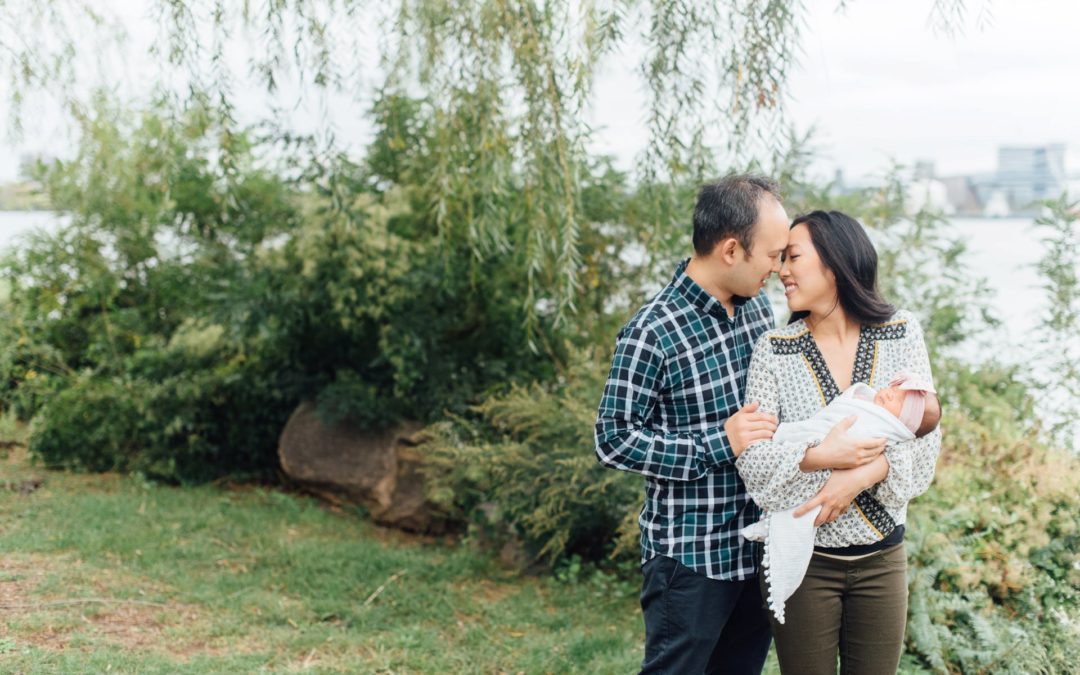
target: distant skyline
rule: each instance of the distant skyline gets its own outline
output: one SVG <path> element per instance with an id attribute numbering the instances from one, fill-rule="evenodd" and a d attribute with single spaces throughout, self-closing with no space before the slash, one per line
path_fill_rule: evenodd
<path id="1" fill-rule="evenodd" d="M 1069 147 L 1065 165 L 1070 173 L 1080 172 L 1080 126 L 1075 121 L 1080 105 L 1080 87 L 1073 86 L 1080 71 L 1080 53 L 1073 38 L 1080 27 L 1080 4 L 1072 0 L 999 0 L 987 4 L 991 22 L 980 29 L 970 16 L 963 33 L 952 38 L 935 34 L 927 23 L 933 0 L 898 3 L 887 0 L 851 0 L 844 12 L 836 12 L 837 0 L 808 0 L 800 63 L 789 78 L 789 119 L 800 131 L 816 126 L 814 174 L 827 179 L 840 167 L 851 181 L 882 172 L 893 159 L 910 166 L 920 160 L 933 161 L 940 175 L 986 172 L 996 168 L 998 146 L 1064 143 Z M 633 70 L 638 56 L 617 52 L 600 72 L 588 121 L 597 129 L 590 149 L 614 155 L 620 167 L 630 169 L 646 141 L 643 85 Z M 15 146 L 0 138 L 0 182 L 14 179 L 21 154 L 43 152 L 62 156 L 70 152 L 70 135 L 58 114 L 36 110 L 28 124 L 28 135 Z M 336 134 L 353 152 L 361 152 L 372 132 L 363 114 L 364 105 L 341 95 L 323 99 Z M 118 90 L 139 92 L 154 78 L 145 59 L 127 61 Z M 301 132 L 313 132 L 324 120 L 316 104 L 307 102 L 291 113 L 290 126 Z M 240 112 L 244 121 L 256 122 L 273 100 L 253 88 Z M 296 89 L 287 87 L 279 105 L 292 106 Z M 125 2 L 124 15 L 138 17 L 138 12 Z M 983 3 L 970 2 L 975 14 Z"/>

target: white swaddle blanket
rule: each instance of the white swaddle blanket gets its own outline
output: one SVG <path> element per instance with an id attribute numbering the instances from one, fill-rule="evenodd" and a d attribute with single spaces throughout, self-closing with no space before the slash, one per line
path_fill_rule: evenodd
<path id="1" fill-rule="evenodd" d="M 784 604 L 801 584 L 813 553 L 815 530 L 813 523 L 821 508 L 817 507 L 797 519 L 793 515 L 798 505 L 788 509 L 766 513 L 762 520 L 740 531 L 746 539 L 765 542 L 763 566 L 768 588 L 768 603 L 778 622 L 784 624 Z M 855 383 L 811 418 L 797 422 L 780 423 L 772 439 L 777 442 L 802 442 L 821 441 L 835 425 L 847 417 L 855 415 L 856 420 L 848 432 L 850 436 L 858 438 L 882 438 L 899 442 L 914 439 L 914 435 L 899 419 L 883 408 L 873 403 L 875 390 L 863 383 Z"/>

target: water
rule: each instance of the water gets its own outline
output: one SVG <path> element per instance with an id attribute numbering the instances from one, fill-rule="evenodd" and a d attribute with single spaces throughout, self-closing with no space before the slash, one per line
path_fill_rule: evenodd
<path id="1" fill-rule="evenodd" d="M 60 221 L 60 217 L 56 214 L 46 211 L 0 211 L 0 251 L 6 251 L 13 246 L 17 246 L 20 240 L 35 230 L 42 230 L 49 231 L 56 227 Z"/>
<path id="2" fill-rule="evenodd" d="M 1044 234 L 1033 227 L 1033 219 L 994 219 L 964 218 L 952 220 L 951 224 L 968 246 L 967 265 L 974 276 L 986 278 L 994 294 L 992 309 L 1002 323 L 994 342 L 1002 359 L 1009 362 L 1020 363 L 1030 354 L 1030 346 L 1038 342 L 1037 325 L 1048 305 L 1046 293 L 1041 287 L 1041 280 L 1035 266 L 1047 251 L 1041 239 Z"/>

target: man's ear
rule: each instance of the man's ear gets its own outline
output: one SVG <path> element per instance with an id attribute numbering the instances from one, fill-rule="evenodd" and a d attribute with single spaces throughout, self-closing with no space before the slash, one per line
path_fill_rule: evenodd
<path id="1" fill-rule="evenodd" d="M 721 241 L 716 248 L 717 252 L 726 263 L 730 265 L 735 263 L 739 255 L 740 247 L 737 240 L 732 236 Z"/>

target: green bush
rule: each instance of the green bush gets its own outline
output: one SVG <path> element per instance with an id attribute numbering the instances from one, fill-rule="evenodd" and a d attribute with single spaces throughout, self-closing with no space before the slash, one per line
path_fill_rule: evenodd
<path id="1" fill-rule="evenodd" d="M 198 482 L 226 475 L 265 479 L 275 476 L 276 439 L 280 431 L 280 420 L 291 412 L 292 400 L 284 397 L 273 373 L 263 370 L 258 360 L 249 358 L 222 339 L 222 327 L 184 324 L 165 348 L 134 353 L 127 379 L 86 373 L 47 401 L 33 420 L 28 449 L 50 466 L 95 471 L 136 471 L 153 478 L 176 482 Z"/>
<path id="2" fill-rule="evenodd" d="M 53 233 L 32 237 L 5 261 L 11 293 L 0 305 L 0 401 L 26 419 L 38 416 L 32 449 L 52 465 L 138 470 L 173 481 L 199 481 L 229 474 L 268 476 L 276 471 L 275 441 L 293 406 L 314 399 L 326 419 L 347 418 L 372 430 L 406 419 L 433 422 L 446 412 L 458 414 L 510 384 L 549 380 L 581 328 L 555 325 L 540 296 L 523 303 L 530 278 L 551 272 L 527 268 L 523 251 L 500 244 L 484 256 L 441 237 L 422 169 L 430 159 L 419 142 L 387 164 L 382 149 L 400 116 L 420 109 L 402 101 L 377 109 L 376 122 L 387 126 L 378 134 L 367 165 L 321 155 L 313 146 L 290 139 L 256 138 L 202 105 L 178 112 L 162 105 L 135 116 L 101 101 L 81 120 L 83 135 L 76 158 L 39 167 L 39 177 L 56 208 L 68 214 L 70 222 Z M 82 415 L 58 410 L 55 400 L 73 401 L 69 388 L 93 397 L 121 396 L 113 383 L 121 381 L 137 404 L 87 442 L 78 443 Z M 581 298 L 595 305 L 619 281 L 604 274 L 622 264 L 597 254 L 620 234 L 595 231 L 581 235 L 590 254 L 588 291 Z M 607 217 L 622 178 L 599 165 L 602 172 L 584 181 L 589 204 L 583 217 Z M 260 160 L 278 142 L 286 144 L 291 166 Z M 512 227 L 529 230 L 528 211 L 514 207 Z M 216 346 L 199 351 L 199 340 Z"/>
<path id="3" fill-rule="evenodd" d="M 137 401 L 129 384 L 118 379 L 96 378 L 84 375 L 76 378 L 65 388 L 54 394 L 39 411 L 33 421 L 29 445 L 30 451 L 39 457 L 49 466 L 98 471 L 131 468 L 130 463 L 142 450 L 137 436 L 131 433 L 138 423 L 139 413 Z"/>
<path id="4" fill-rule="evenodd" d="M 1080 498 L 1076 488 L 1080 462 L 1074 454 L 1041 446 L 1036 437 L 1014 425 L 1011 433 L 1000 428 L 990 429 L 958 411 L 943 418 L 947 429 L 941 462 L 932 490 L 911 505 L 908 533 L 910 598 L 907 651 L 916 661 L 939 672 L 1066 673 L 1080 660 L 1080 527 L 1077 520 Z"/>
<path id="5" fill-rule="evenodd" d="M 430 428 L 434 440 L 425 445 L 428 497 L 496 542 L 519 538 L 531 560 L 551 563 L 574 555 L 592 561 L 604 560 L 618 550 L 624 560 L 636 559 L 636 518 L 632 552 L 618 546 L 617 534 L 631 512 L 636 515 L 643 497 L 641 476 L 608 470 L 600 465 L 591 451 L 597 402 L 602 388 L 604 370 L 595 358 L 581 357 L 552 383 L 515 387 L 478 405 L 469 416 L 441 422 Z"/>

